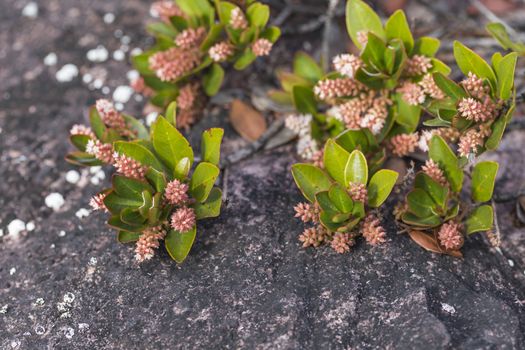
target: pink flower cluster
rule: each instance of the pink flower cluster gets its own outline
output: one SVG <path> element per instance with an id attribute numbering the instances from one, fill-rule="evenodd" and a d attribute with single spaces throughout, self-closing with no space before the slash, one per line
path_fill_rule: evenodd
<path id="1" fill-rule="evenodd" d="M 384 229 L 381 225 L 380 219 L 370 213 L 365 218 L 361 226 L 362 235 L 370 245 L 378 245 L 386 242 L 386 233 Z"/>
<path id="2" fill-rule="evenodd" d="M 185 17 L 184 12 L 176 5 L 175 1 L 165 0 L 161 1 L 154 2 L 151 6 L 150 11 L 153 15 L 161 18 L 165 23 L 170 23 L 170 18 L 174 16 Z"/>
<path id="3" fill-rule="evenodd" d="M 419 138 L 417 133 L 413 133 L 411 134 L 400 134 L 393 136 L 390 140 L 390 144 L 391 152 L 395 155 L 400 157 L 405 156 L 415 151 L 416 147 L 418 146 L 418 138 Z"/>
<path id="4" fill-rule="evenodd" d="M 385 123 L 388 113 L 388 106 L 392 104 L 392 102 L 381 90 L 379 93 L 371 90 L 366 92 L 362 92 L 357 96 L 338 106 L 341 120 L 345 123 L 347 129 L 351 129 L 368 128 L 375 135 L 380 133 Z"/>
<path id="5" fill-rule="evenodd" d="M 116 110 L 116 109 L 111 101 L 104 99 L 100 99 L 96 101 L 95 107 L 105 125 L 117 131 L 121 135 L 127 137 L 132 137 L 135 133 L 131 130 L 129 128 L 124 118 L 120 112 Z"/>
<path id="6" fill-rule="evenodd" d="M 234 46 L 227 41 L 223 41 L 214 45 L 208 50 L 208 54 L 213 61 L 216 62 L 224 62 L 234 54 Z"/>
<path id="7" fill-rule="evenodd" d="M 136 243 L 135 252 L 135 257 L 136 261 L 140 263 L 150 259 L 154 256 L 155 251 L 159 246 L 159 240 L 165 239 L 166 232 L 162 225 L 149 228 L 143 231 L 139 239 Z"/>
<path id="8" fill-rule="evenodd" d="M 334 79 L 327 79 L 319 81 L 314 88 L 314 93 L 320 100 L 327 101 L 338 98 L 344 97 L 348 97 L 357 96 L 361 90 L 364 90 L 365 88 L 362 84 L 357 81 L 353 79 L 345 78 L 338 78 Z"/>
<path id="9" fill-rule="evenodd" d="M 188 207 L 181 207 L 172 214 L 171 219 L 171 227 L 179 232 L 184 233 L 192 229 L 196 222 L 196 217 L 195 213 L 193 209 Z"/>
<path id="10" fill-rule="evenodd" d="M 167 50 L 158 52 L 153 55 L 149 58 L 149 66 L 151 70 L 155 71 L 156 76 L 163 81 L 173 82 L 184 75 L 188 73 L 198 65 L 201 61 L 201 55 L 198 49 L 194 48 L 186 49 L 179 47 L 174 47 Z"/>
<path id="11" fill-rule="evenodd" d="M 113 148 L 112 144 L 106 144 L 97 139 L 90 139 L 86 145 L 85 151 L 104 163 L 108 164 L 112 164 L 114 160 L 113 157 Z"/>
<path id="12" fill-rule="evenodd" d="M 445 249 L 450 250 L 458 250 L 463 246 L 464 242 L 464 238 L 461 232 L 461 228 L 460 224 L 451 221 L 442 225 L 438 233 L 438 239 L 440 243 Z"/>
<path id="13" fill-rule="evenodd" d="M 430 58 L 422 55 L 415 55 L 407 60 L 404 73 L 410 77 L 419 76 L 428 73 L 432 66 L 432 62 Z"/>
<path id="14" fill-rule="evenodd" d="M 368 194 L 366 185 L 361 183 L 357 183 L 351 182 L 349 186 L 349 194 L 353 201 L 355 202 L 359 202 L 366 203 L 368 199 Z"/>
<path id="15" fill-rule="evenodd" d="M 167 184 L 164 195 L 166 200 L 171 204 L 176 205 L 181 205 L 187 202 L 189 198 L 187 193 L 189 188 L 188 185 L 176 179 L 174 179 Z"/>
<path id="16" fill-rule="evenodd" d="M 443 171 L 439 168 L 438 164 L 433 161 L 434 160 L 428 159 L 422 169 L 422 171 L 431 178 L 438 183 L 443 186 L 447 186 L 448 184 Z"/>
<path id="17" fill-rule="evenodd" d="M 113 155 L 113 164 L 115 167 L 117 172 L 121 174 L 126 177 L 140 180 L 144 179 L 148 168 L 136 160 L 124 155 L 115 152 Z"/>
<path id="18" fill-rule="evenodd" d="M 183 31 L 176 36 L 175 40 L 175 44 L 179 47 L 186 50 L 194 48 L 199 46 L 205 38 L 207 33 L 205 27 L 199 27 L 197 28 L 189 28 Z"/>

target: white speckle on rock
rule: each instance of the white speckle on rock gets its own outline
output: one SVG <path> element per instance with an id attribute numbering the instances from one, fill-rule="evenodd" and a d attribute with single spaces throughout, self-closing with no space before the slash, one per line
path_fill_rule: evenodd
<path id="1" fill-rule="evenodd" d="M 92 82 L 93 80 L 93 76 L 91 74 L 87 73 L 83 75 L 82 80 L 85 84 L 88 84 Z"/>
<path id="2" fill-rule="evenodd" d="M 57 64 L 57 55 L 53 52 L 52 52 L 45 56 L 45 57 L 43 61 L 44 65 L 49 66 L 53 66 Z"/>
<path id="3" fill-rule="evenodd" d="M 68 183 L 75 184 L 80 180 L 80 175 L 78 171 L 74 170 L 69 170 L 66 174 L 65 178 Z"/>
<path id="4" fill-rule="evenodd" d="M 68 304 L 72 304 L 75 299 L 75 295 L 71 292 L 66 292 L 63 297 L 63 301 Z"/>
<path id="5" fill-rule="evenodd" d="M 115 107 L 118 111 L 122 111 L 124 108 L 124 107 L 123 103 L 119 102 L 117 102 L 115 103 Z"/>
<path id="6" fill-rule="evenodd" d="M 78 67 L 73 64 L 66 64 L 58 71 L 57 72 L 55 76 L 58 82 L 69 82 L 71 81 L 78 76 L 79 72 Z"/>
<path id="7" fill-rule="evenodd" d="M 132 81 L 140 77 L 140 75 L 138 71 L 136 70 L 131 70 L 126 73 L 127 80 Z"/>
<path id="8" fill-rule="evenodd" d="M 130 55 L 133 56 L 139 55 L 143 52 L 141 48 L 135 48 L 131 50 Z"/>
<path id="9" fill-rule="evenodd" d="M 88 329 L 89 329 L 89 324 L 85 323 L 79 323 L 78 326 L 79 331 L 84 331 Z"/>
<path id="10" fill-rule="evenodd" d="M 446 303 L 441 303 L 442 310 L 450 314 L 454 314 L 456 313 L 456 309 L 452 306 Z"/>
<path id="11" fill-rule="evenodd" d="M 150 112 L 150 113 L 146 115 L 145 120 L 146 120 L 146 124 L 147 126 L 151 126 L 156 120 L 158 118 L 159 114 L 158 112 Z"/>
<path id="12" fill-rule="evenodd" d="M 39 325 L 38 324 L 35 328 L 35 333 L 38 335 L 43 335 L 45 332 L 45 328 L 43 326 Z"/>
<path id="13" fill-rule="evenodd" d="M 0 229 L 0 236 L 1 238 L 4 234 L 4 233 L 3 229 Z"/>
<path id="14" fill-rule="evenodd" d="M 11 276 L 15 274 L 16 273 L 16 269 L 17 268 L 13 267 L 9 270 L 9 273 Z"/>
<path id="15" fill-rule="evenodd" d="M 113 23 L 115 19 L 115 15 L 112 13 L 106 13 L 103 17 L 103 19 L 104 23 L 109 24 Z"/>
<path id="16" fill-rule="evenodd" d="M 119 61 L 123 61 L 125 58 L 125 53 L 121 50 L 117 50 L 115 51 L 114 51 L 112 56 L 114 60 Z"/>
<path id="17" fill-rule="evenodd" d="M 30 18 L 36 18 L 38 15 L 39 10 L 38 5 L 38 4 L 34 2 L 29 2 L 31 3 L 26 4 L 22 10 L 22 16 Z"/>
<path id="18" fill-rule="evenodd" d="M 94 166 L 89 168 L 89 172 L 92 174 L 94 174 L 101 170 L 103 168 L 100 166 Z"/>
<path id="19" fill-rule="evenodd" d="M 89 261 L 89 265 L 94 266 L 98 263 L 96 262 L 98 262 L 96 257 L 91 257 Z"/>
<path id="20" fill-rule="evenodd" d="M 29 232 L 34 230 L 36 226 L 34 222 L 32 221 L 31 221 L 26 224 L 26 230 L 29 231 Z"/>
<path id="21" fill-rule="evenodd" d="M 131 38 L 129 36 L 125 35 L 123 36 L 122 36 L 120 40 L 121 42 L 121 44 L 127 45 L 131 42 Z"/>
<path id="22" fill-rule="evenodd" d="M 75 333 L 74 329 L 70 327 L 66 327 L 68 328 L 65 328 L 64 333 L 65 337 L 68 339 L 72 339 Z"/>
<path id="23" fill-rule="evenodd" d="M 15 219 L 9 223 L 7 227 L 8 233 L 8 234 L 14 236 L 11 238 L 15 239 L 18 239 L 20 232 L 24 231 L 26 229 L 26 225 L 25 222 L 19 219 Z"/>
<path id="24" fill-rule="evenodd" d="M 88 209 L 84 208 L 80 208 L 75 214 L 76 217 L 80 219 L 87 217 L 90 215 L 90 211 Z"/>
<path id="25" fill-rule="evenodd" d="M 0 308 L 0 314 L 6 314 L 8 310 L 8 304 L 6 304 L 1 307 Z"/>
<path id="26" fill-rule="evenodd" d="M 515 264 L 513 260 L 510 259 L 509 258 L 508 263 L 510 267 L 514 267 Z"/>
<path id="27" fill-rule="evenodd" d="M 113 94 L 113 100 L 116 102 L 124 103 L 128 102 L 132 95 L 133 95 L 134 91 L 130 86 L 126 86 L 122 85 L 116 88 Z"/>
<path id="28" fill-rule="evenodd" d="M 110 88 L 108 86 L 104 86 L 101 90 L 101 91 L 104 95 L 108 95 L 110 92 Z"/>
<path id="29" fill-rule="evenodd" d="M 34 304 L 37 306 L 42 306 L 46 303 L 45 302 L 43 298 L 38 298 L 36 299 Z"/>
<path id="30" fill-rule="evenodd" d="M 103 62 L 107 60 L 109 55 L 108 51 L 104 46 L 100 45 L 93 49 L 89 50 L 86 55 L 86 56 L 89 61 L 96 62 Z"/>
<path id="31" fill-rule="evenodd" d="M 45 197 L 45 203 L 47 207 L 54 209 L 52 210 L 57 211 L 64 205 L 65 201 L 63 197 L 60 193 L 54 192 Z"/>
<path id="32" fill-rule="evenodd" d="M 99 89 L 103 87 L 104 83 L 105 82 L 101 79 L 95 79 L 93 83 L 93 87 L 96 89 Z"/>
<path id="33" fill-rule="evenodd" d="M 20 340 L 16 339 L 15 339 L 10 342 L 10 345 L 12 349 L 17 349 L 19 348 L 21 344 Z"/>

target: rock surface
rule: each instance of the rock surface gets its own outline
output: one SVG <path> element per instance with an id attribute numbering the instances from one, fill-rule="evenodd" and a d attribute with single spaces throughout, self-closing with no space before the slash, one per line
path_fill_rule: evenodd
<path id="1" fill-rule="evenodd" d="M 86 62 L 86 52 L 103 43 L 111 53 L 122 48 L 122 35 L 130 37 L 129 49 L 146 44 L 146 35 L 140 30 L 148 5 L 139 1 L 114 2 L 98 1 L 39 1 L 37 18 L 21 17 L 24 1 L 4 0 L 0 7 L 0 67 L 10 67 L 0 71 L 0 179 L 0 208 L 0 349 L 213 349 L 217 348 L 276 349 L 414 349 L 519 349 L 525 347 L 525 295 L 523 229 L 514 224 L 511 204 L 498 206 L 504 242 L 501 254 L 489 247 L 481 236 L 469 238 L 463 260 L 427 253 L 398 232 L 389 215 L 384 220 L 389 236 L 387 244 L 373 249 L 361 242 L 351 254 L 339 255 L 329 249 L 303 250 L 296 239 L 303 226 L 294 218 L 292 206 L 301 199 L 288 170 L 293 161 L 291 146 L 257 155 L 230 168 L 226 177 L 227 199 L 221 218 L 202 223 L 194 248 L 185 264 L 177 267 L 162 249 L 154 259 L 140 266 L 134 264 L 132 247 L 116 243 L 115 233 L 105 227 L 103 215 L 84 216 L 89 198 L 110 173 L 75 169 L 62 160 L 69 148 L 66 137 L 70 125 L 81 122 L 87 106 L 104 92 L 84 81 L 86 74 L 106 77 L 102 85 L 113 89 L 125 83 L 126 64 L 109 59 L 104 65 Z M 525 179 L 512 160 L 525 158 L 524 148 L 515 146 L 525 137 L 520 130 L 507 135 L 498 156 L 506 172 L 500 181 L 506 191 L 515 191 Z M 81 73 L 69 83 L 56 82 L 55 73 L 66 63 L 75 63 Z M 44 204 L 46 196 L 60 192 L 66 202 L 55 211 Z M 254 73 L 271 70 L 276 61 L 290 55 L 280 48 L 268 68 L 258 64 L 246 79 L 253 79 Z M 244 144 L 228 128 L 225 152 Z M 15 218 L 23 221 L 27 230 L 9 233 L 7 227 Z M 51 52 L 58 54 L 58 66 L 44 66 L 43 60 Z M 220 112 L 205 123 L 226 123 Z M 116 14 L 115 24 L 103 23 L 107 12 Z M 77 183 L 74 176 L 65 176 L 73 168 L 81 173 Z M 133 100 L 125 109 L 138 111 L 138 104 Z"/>

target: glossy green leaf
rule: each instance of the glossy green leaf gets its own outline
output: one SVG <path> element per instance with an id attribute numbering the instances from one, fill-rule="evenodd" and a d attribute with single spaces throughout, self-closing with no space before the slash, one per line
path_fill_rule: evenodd
<path id="1" fill-rule="evenodd" d="M 496 77 L 494 72 L 490 66 L 486 61 L 473 51 L 462 44 L 458 41 L 454 41 L 454 56 L 459 67 L 463 73 L 467 76 L 470 71 L 479 77 L 488 79 L 492 86 L 495 87 L 496 85 Z"/>
<path id="2" fill-rule="evenodd" d="M 408 104 L 402 97 L 400 94 L 395 94 L 394 97 L 397 107 L 396 122 L 404 126 L 406 133 L 410 133 L 414 132 L 419 124 L 421 113 L 421 107 Z"/>
<path id="3" fill-rule="evenodd" d="M 116 215 L 120 213 L 123 209 L 128 208 L 138 209 L 143 203 L 141 197 L 135 198 L 128 198 L 120 196 L 113 191 L 106 195 L 103 201 L 105 206 L 111 213 Z"/>
<path id="4" fill-rule="evenodd" d="M 443 170 L 446 178 L 454 192 L 459 193 L 462 187 L 464 175 L 462 170 L 459 166 L 457 158 L 445 141 L 439 135 L 434 135 L 429 142 L 429 155 L 432 160 L 437 163 L 439 167 Z"/>
<path id="5" fill-rule="evenodd" d="M 87 143 L 92 139 L 90 136 L 77 134 L 78 135 L 71 135 L 70 138 L 71 143 L 81 152 L 85 152 Z"/>
<path id="6" fill-rule="evenodd" d="M 135 118 L 129 115 L 123 114 L 123 118 L 125 119 L 126 123 L 131 129 L 133 131 L 136 133 L 138 139 L 149 139 L 149 133 L 145 125 Z"/>
<path id="7" fill-rule="evenodd" d="M 495 150 L 499 145 L 502 138 L 508 122 L 510 119 L 510 117 L 514 111 L 516 105 L 512 105 L 509 109 L 506 115 L 499 118 L 493 123 L 491 127 L 492 133 L 488 138 L 485 143 L 485 148 L 488 150 Z"/>
<path id="8" fill-rule="evenodd" d="M 92 155 L 88 153 L 80 151 L 74 151 L 66 155 L 65 160 L 69 163 L 79 166 L 99 166 L 105 164 L 102 162 Z"/>
<path id="9" fill-rule="evenodd" d="M 179 161 L 176 166 L 174 172 L 174 177 L 179 180 L 181 180 L 185 179 L 188 175 L 191 168 L 191 163 L 189 157 L 185 157 L 180 160 Z"/>
<path id="10" fill-rule="evenodd" d="M 407 196 L 407 201 L 409 208 L 410 212 L 411 212 L 420 218 L 426 218 L 434 215 L 433 208 L 436 206 L 430 195 L 420 188 L 416 188 L 410 192 Z"/>
<path id="11" fill-rule="evenodd" d="M 324 154 L 324 166 L 329 175 L 339 183 L 343 186 L 348 187 L 349 183 L 349 178 L 348 173 L 350 170 L 349 166 L 350 154 L 344 149 L 336 143 L 331 138 L 326 142 L 323 154 Z"/>
<path id="12" fill-rule="evenodd" d="M 374 10 L 364 2 L 361 0 L 348 0 L 346 6 L 346 22 L 347 30 L 353 42 L 358 48 L 362 47 L 358 39 L 358 32 L 371 32 L 380 37 L 385 38 L 383 27 L 381 20 Z"/>
<path id="13" fill-rule="evenodd" d="M 510 49 L 520 54 L 525 54 L 525 45 L 520 42 L 514 42 L 510 37 L 504 25 L 500 23 L 489 23 L 486 27 L 487 31 L 493 36 L 504 49 Z"/>
<path id="14" fill-rule="evenodd" d="M 500 99 L 507 100 L 512 96 L 513 92 L 515 72 L 516 65 L 517 59 L 517 53 L 513 52 L 503 57 L 500 61 L 495 68 L 497 79 L 498 95 Z"/>
<path id="15" fill-rule="evenodd" d="M 136 210 L 131 208 L 126 208 L 121 211 L 120 216 L 121 221 L 127 224 L 134 225 L 140 225 L 144 224 L 145 220 L 144 218 L 139 211 Z"/>
<path id="16" fill-rule="evenodd" d="M 414 183 L 415 188 L 423 189 L 431 197 L 434 202 L 438 207 L 443 209 L 445 208 L 447 199 L 449 192 L 448 188 L 439 184 L 426 174 L 421 172 L 416 175 Z"/>
<path id="17" fill-rule="evenodd" d="M 194 158 L 193 151 L 189 143 L 179 131 L 163 117 L 159 116 L 152 126 L 151 137 L 154 148 L 160 159 L 168 166 L 170 170 L 174 172 L 177 165 L 181 159 L 188 158 L 191 166 Z"/>
<path id="18" fill-rule="evenodd" d="M 432 37 L 419 37 L 421 38 L 417 39 L 414 48 L 414 54 L 416 54 L 423 55 L 428 57 L 432 57 L 436 54 L 439 49 L 440 45 L 440 40 Z"/>
<path id="19" fill-rule="evenodd" d="M 207 199 L 203 204 L 198 202 L 192 205 L 193 210 L 194 209 L 197 220 L 207 218 L 211 218 L 219 216 L 221 208 L 222 202 L 222 193 L 220 189 L 215 186 L 211 191 Z"/>
<path id="20" fill-rule="evenodd" d="M 207 199 L 210 192 L 220 172 L 219 168 L 215 165 L 207 162 L 200 162 L 196 168 L 191 178 L 189 189 L 192 197 L 199 202 L 203 202 Z"/>
<path id="21" fill-rule="evenodd" d="M 262 28 L 262 27 L 266 26 L 270 16 L 270 11 L 268 6 L 257 2 L 251 5 L 247 8 L 246 15 L 249 22 L 250 26 Z"/>
<path id="22" fill-rule="evenodd" d="M 353 201 L 347 191 L 344 187 L 338 184 L 333 184 L 328 192 L 330 201 L 335 205 L 338 210 L 343 213 L 351 213 L 353 206 Z"/>
<path id="23" fill-rule="evenodd" d="M 497 174 L 499 166 L 498 163 L 491 161 L 484 161 L 476 164 L 473 170 L 472 175 L 472 197 L 474 201 L 479 202 L 484 202 L 489 201 L 492 197 L 493 192 Z"/>
<path id="24" fill-rule="evenodd" d="M 141 232 L 135 232 L 123 231 L 119 231 L 118 234 L 117 238 L 120 243 L 129 243 L 138 241 L 141 235 Z"/>
<path id="25" fill-rule="evenodd" d="M 441 225 L 441 221 L 439 217 L 438 216 L 433 214 L 427 217 L 423 218 L 421 218 L 409 212 L 407 212 L 403 214 L 402 219 L 403 222 L 411 226 L 425 228 L 429 228 L 436 227 L 440 225 Z"/>
<path id="26" fill-rule="evenodd" d="M 155 168 L 156 170 L 163 171 L 163 166 L 156 157 L 150 150 L 136 142 L 119 141 L 114 143 L 114 148 L 117 153 L 124 155 L 133 159 L 137 161 L 141 164 L 145 166 L 149 166 Z"/>
<path id="27" fill-rule="evenodd" d="M 315 194 L 320 191 L 326 191 L 330 189 L 332 182 L 327 174 L 322 170 L 310 164 L 297 163 L 292 166 L 292 174 L 297 185 L 303 194 L 305 198 L 311 202 L 315 202 Z"/>
<path id="28" fill-rule="evenodd" d="M 220 150 L 222 139 L 224 134 L 224 130 L 220 128 L 211 128 L 206 130 L 202 134 L 201 143 L 201 147 L 202 157 L 203 161 L 218 165 L 220 160 Z"/>
<path id="29" fill-rule="evenodd" d="M 90 108 L 89 113 L 89 118 L 91 127 L 93 132 L 96 136 L 98 139 L 102 140 L 107 131 L 107 129 L 98 112 L 94 105 L 93 107 Z"/>
<path id="30" fill-rule="evenodd" d="M 490 230 L 493 226 L 493 208 L 489 205 L 483 205 L 476 208 L 472 211 L 468 217 L 466 222 L 467 230 L 467 234 L 472 234 L 478 232 Z"/>
<path id="31" fill-rule="evenodd" d="M 156 192 L 163 192 L 166 186 L 167 182 L 164 173 L 160 172 L 155 169 L 151 168 L 150 167 L 146 173 L 146 178 L 150 184 L 154 187 Z"/>
<path id="32" fill-rule="evenodd" d="M 143 191 L 141 194 L 142 198 L 142 204 L 139 208 L 140 213 L 144 218 L 148 218 L 149 214 L 149 210 L 151 209 L 153 201 L 153 198 L 151 193 L 147 191 Z"/>
<path id="33" fill-rule="evenodd" d="M 234 64 L 234 68 L 237 70 L 243 70 L 255 61 L 257 57 L 250 48 L 247 48 L 244 52 L 237 60 Z"/>
<path id="34" fill-rule="evenodd" d="M 315 198 L 321 209 L 332 217 L 340 212 L 335 204 L 331 200 L 329 195 L 329 191 L 321 191 L 316 193 Z"/>
<path id="35" fill-rule="evenodd" d="M 190 231 L 182 233 L 174 230 L 170 230 L 167 235 L 165 239 L 165 246 L 167 251 L 172 259 L 178 263 L 182 263 L 186 258 L 190 251 L 195 239 L 196 235 L 196 225 Z"/>
<path id="36" fill-rule="evenodd" d="M 218 63 L 214 63 L 203 77 L 202 82 L 205 93 L 209 96 L 213 96 L 218 93 L 223 82 L 224 76 L 224 71 L 222 67 Z"/>
<path id="37" fill-rule="evenodd" d="M 370 180 L 368 187 L 368 205 L 371 207 L 379 207 L 387 199 L 396 183 L 398 177 L 398 173 L 392 170 L 382 169 L 375 173 Z"/>
<path id="38" fill-rule="evenodd" d="M 293 101 L 296 109 L 299 113 L 311 114 L 313 115 L 317 113 L 317 106 L 314 93 L 312 89 L 307 87 L 301 86 L 294 86 L 292 90 Z"/>
<path id="39" fill-rule="evenodd" d="M 129 224 L 122 221 L 119 216 L 115 215 L 111 217 L 110 217 L 107 222 L 109 226 L 110 226 L 118 230 L 133 232 L 141 232 L 145 229 L 146 225 L 141 225 Z"/>
<path id="40" fill-rule="evenodd" d="M 448 96 L 456 100 L 463 98 L 468 96 L 464 89 L 456 83 L 441 73 L 438 72 L 433 74 L 434 81 L 439 88 Z"/>
<path id="41" fill-rule="evenodd" d="M 414 46 L 414 40 L 404 12 L 401 10 L 397 10 L 387 21 L 385 24 L 385 30 L 387 39 L 389 40 L 398 38 L 401 39 L 408 53 L 410 53 Z"/>
<path id="42" fill-rule="evenodd" d="M 153 188 L 146 182 L 144 181 L 126 177 L 119 175 L 114 175 L 112 178 L 112 186 L 115 192 L 120 196 L 126 198 L 132 198 L 134 199 L 142 197 L 142 192 L 144 191 L 153 192 Z"/>
<path id="43" fill-rule="evenodd" d="M 297 75 L 314 83 L 321 79 L 324 74 L 323 70 L 319 64 L 309 55 L 303 52 L 300 52 L 295 55 L 293 63 L 293 71 L 295 75 Z"/>
<path id="44" fill-rule="evenodd" d="M 368 168 L 366 159 L 363 153 L 358 150 L 354 150 L 350 155 L 349 161 L 345 169 L 345 178 L 347 186 L 350 182 L 355 183 L 367 184 L 368 180 Z"/>

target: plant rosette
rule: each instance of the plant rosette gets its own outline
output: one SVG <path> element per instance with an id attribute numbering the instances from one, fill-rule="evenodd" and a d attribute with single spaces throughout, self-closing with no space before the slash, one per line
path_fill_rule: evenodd
<path id="1" fill-rule="evenodd" d="M 160 107 L 166 107 L 171 101 L 176 101 L 179 109 L 177 124 L 179 128 L 186 128 L 196 121 L 207 97 L 215 95 L 220 89 L 225 76 L 223 65 L 230 62 L 235 69 L 243 70 L 255 61 L 257 57 L 269 55 L 274 43 L 278 40 L 280 33 L 279 27 L 267 26 L 270 14 L 269 7 L 256 1 L 245 1 L 245 6 L 238 6 L 227 1 L 191 0 L 166 1 L 155 2 L 152 6 L 152 13 L 156 14 L 163 21 L 150 24 L 146 29 L 156 38 L 156 44 L 150 49 L 132 58 L 135 69 L 140 73 L 140 77 L 131 83 L 137 92 L 150 96 L 150 103 Z"/>
<path id="2" fill-rule="evenodd" d="M 314 226 L 306 229 L 299 238 L 305 248 L 311 246 L 317 247 L 323 244 L 329 244 L 336 252 L 341 253 L 347 252 L 355 243 L 356 237 L 363 236 L 369 244 L 376 245 L 385 242 L 386 234 L 377 215 L 372 212 L 383 204 L 389 195 L 397 180 L 398 174 L 391 170 L 380 169 L 369 178 L 369 171 L 366 159 L 363 153 L 358 150 L 348 151 L 340 140 L 329 139 L 326 144 L 324 151 L 324 170 L 312 164 L 300 163 L 292 165 L 292 172 L 295 182 L 308 203 L 299 203 L 295 208 L 296 214 L 304 223 L 312 222 Z"/>
<path id="3" fill-rule="evenodd" d="M 150 132 L 138 121 L 130 116 L 125 116 L 113 109 L 102 109 L 99 100 L 96 107 L 90 110 L 91 128 L 77 125 L 72 128 L 71 141 L 79 150 L 69 154 L 65 159 L 74 164 L 86 166 L 111 165 L 116 169 L 112 179 L 112 187 L 102 191 L 91 199 L 90 204 L 94 209 L 110 213 L 108 224 L 118 231 L 118 240 L 123 243 L 136 242 L 135 254 L 136 260 L 141 262 L 152 258 L 162 239 L 168 253 L 176 262 L 181 263 L 185 260 L 195 240 L 198 220 L 216 217 L 220 214 L 222 199 L 221 190 L 214 185 L 219 174 L 220 147 L 224 130 L 216 128 L 205 130 L 202 135 L 201 162 L 194 164 L 194 153 L 192 147 L 174 125 L 176 105 L 172 104 L 167 109 L 166 118 L 159 116 L 152 126 Z M 120 116 L 125 122 L 119 126 L 131 132 L 118 133 L 108 122 L 107 114 L 110 110 L 113 120 Z"/>

